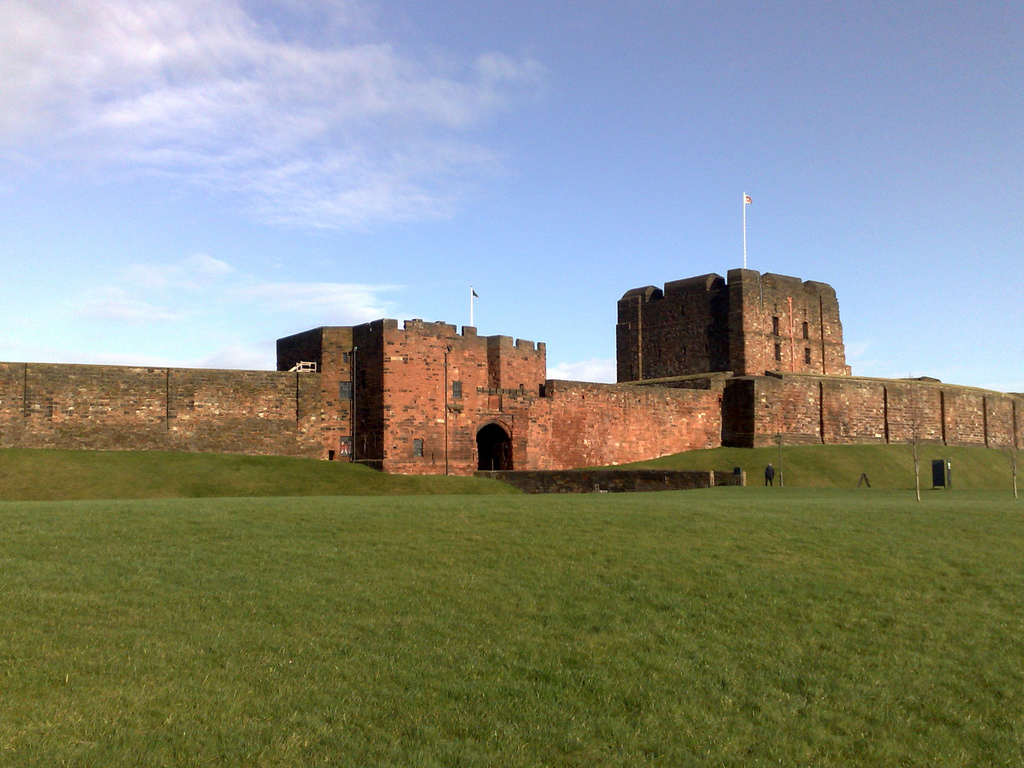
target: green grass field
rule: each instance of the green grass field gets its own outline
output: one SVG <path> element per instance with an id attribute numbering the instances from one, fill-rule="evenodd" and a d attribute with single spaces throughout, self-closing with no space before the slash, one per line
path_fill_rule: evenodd
<path id="1" fill-rule="evenodd" d="M 781 465 L 786 486 L 833 488 L 856 488 L 863 473 L 873 489 L 913 489 L 915 484 L 912 445 L 814 445 L 810 446 L 783 446 Z M 1006 450 L 922 444 L 918 446 L 921 489 L 932 489 L 931 459 L 943 459 L 951 463 L 953 487 L 966 490 L 1013 490 L 1011 454 Z M 726 470 L 739 466 L 747 472 L 749 484 L 762 484 L 765 465 L 770 461 L 777 469 L 780 465 L 778 447 L 757 448 L 759 449 L 725 448 L 685 452 L 627 466 L 699 470 Z M 1024 474 L 1024 458 L 1018 454 L 1018 474 Z M 1024 478 L 1017 476 L 1018 487 L 1024 484 Z"/>
<path id="2" fill-rule="evenodd" d="M 648 494 L 266 498 L 0 503 L 0 766 L 1000 766 L 1024 764 L 1024 505 L 1005 492 L 933 492 L 916 504 L 912 492 L 747 488 Z"/>
<path id="3" fill-rule="evenodd" d="M 115 451 L 26 450 L 0 450 L 0 500 L 24 500 L 119 499 L 368 495 L 489 494 L 516 493 L 510 486 L 484 478 L 387 475 L 361 465 L 299 458 L 235 455 Z"/>
<path id="4" fill-rule="evenodd" d="M 518 493 L 508 485 L 483 478 L 386 475 L 356 464 L 296 458 L 203 454 L 116 451 L 0 450 L 0 500 L 51 500 L 369 495 L 496 494 Z M 861 474 L 866 474 L 873 489 L 906 489 L 915 487 L 910 445 L 888 446 L 784 446 L 782 468 L 787 487 L 856 488 Z M 1012 491 L 1010 454 L 996 449 L 920 446 L 921 488 L 931 490 L 931 458 L 951 460 L 955 489 Z M 747 449 L 723 448 L 682 453 L 632 465 L 680 469 L 728 471 L 737 466 L 744 468 L 751 486 L 762 483 L 765 463 L 780 464 L 777 448 Z"/>

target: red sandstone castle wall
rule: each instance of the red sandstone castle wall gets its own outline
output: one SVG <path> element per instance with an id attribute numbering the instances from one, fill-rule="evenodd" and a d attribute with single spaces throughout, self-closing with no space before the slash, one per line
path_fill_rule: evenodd
<path id="1" fill-rule="evenodd" d="M 535 469 L 561 469 L 618 464 L 648 459 L 680 451 L 716 447 L 721 445 L 721 387 L 702 390 L 593 384 L 578 382 L 548 381 L 539 410 L 531 413 L 531 440 L 535 453 Z"/>
<path id="2" fill-rule="evenodd" d="M 27 448 L 170 450 L 253 454 L 319 456 L 317 429 L 320 412 L 317 376 L 271 372 L 119 367 L 113 366 L 0 363 L 0 446 Z"/>
<path id="3" fill-rule="evenodd" d="M 475 388 L 487 385 L 486 340 L 474 338 L 467 344 L 465 338 L 457 336 L 454 326 L 440 324 L 406 323 L 406 330 L 395 328 L 387 330 L 384 348 L 384 469 L 390 472 L 424 474 L 445 474 L 446 461 L 452 462 L 456 453 L 461 453 L 461 441 L 456 447 L 453 432 L 460 425 L 458 418 L 466 407 L 474 408 L 478 400 Z M 462 393 L 458 398 L 451 396 L 454 382 L 461 382 Z M 422 456 L 415 456 L 416 440 L 422 441 Z"/>
<path id="4" fill-rule="evenodd" d="M 616 343 L 617 381 L 622 382 L 657 379 L 713 372 L 733 372 L 736 376 L 763 375 L 766 371 L 828 375 L 848 375 L 836 292 L 827 284 L 752 270 L 738 269 L 728 271 L 728 282 L 716 273 L 667 283 L 664 290 L 651 286 L 629 290 L 617 303 Z"/>
<path id="5" fill-rule="evenodd" d="M 320 427 L 324 458 L 329 458 L 333 450 L 335 458 L 344 459 L 350 458 L 352 447 L 352 394 L 353 346 L 352 329 L 347 327 L 329 327 L 322 330 L 323 350 L 320 360 L 320 374 L 322 415 Z"/>
<path id="6" fill-rule="evenodd" d="M 488 386 L 493 389 L 508 390 L 523 390 L 538 393 L 546 378 L 546 346 L 542 343 L 535 346 L 533 342 L 505 336 L 487 336 L 487 356 L 489 371 L 489 379 Z"/>
<path id="7" fill-rule="evenodd" d="M 352 374 L 354 362 L 353 328 L 349 327 L 322 327 L 277 340 L 277 371 L 287 371 L 300 363 L 315 363 L 320 376 L 320 395 L 323 411 L 319 427 L 322 444 L 322 457 L 348 460 L 351 456 L 353 428 L 352 421 Z"/>
<path id="8" fill-rule="evenodd" d="M 401 329 L 395 321 L 385 321 L 377 330 L 381 340 L 380 361 L 380 466 L 387 472 L 414 474 L 468 474 L 477 470 L 477 432 L 488 424 L 499 424 L 512 438 L 514 457 L 527 455 L 526 424 L 532 403 L 537 400 L 546 370 L 545 345 L 503 337 L 478 337 L 474 328 L 464 328 L 460 335 L 452 324 L 407 321 Z"/>
<path id="9" fill-rule="evenodd" d="M 1020 447 L 1020 412 L 1024 406 L 1024 397 L 929 381 L 783 375 L 731 381 L 727 386 L 751 390 L 753 409 L 750 430 L 736 429 L 734 436 L 727 425 L 727 443 L 738 445 L 772 445 L 780 431 L 786 443 L 905 443 L 914 441 L 962 445 L 1009 447 L 1016 438 L 1016 447 Z"/>
<path id="10" fill-rule="evenodd" d="M 728 336 L 726 322 L 728 296 L 724 279 L 715 273 L 667 283 L 663 291 L 651 285 L 627 292 L 617 304 L 618 320 L 616 328 L 617 380 L 621 382 L 655 379 L 728 370 Z"/>
<path id="11" fill-rule="evenodd" d="M 383 319 L 351 328 L 354 351 L 353 355 L 354 399 L 351 406 L 353 413 L 353 460 L 380 468 L 384 453 L 383 435 L 385 426 L 384 383 L 385 334 L 388 329 L 396 327 L 396 320 Z"/>
<path id="12" fill-rule="evenodd" d="M 739 375 L 762 375 L 765 371 L 848 376 L 838 303 L 834 289 L 823 283 L 770 273 L 760 274 L 753 270 L 736 269 L 728 271 L 730 355 L 729 369 Z"/>
<path id="13" fill-rule="evenodd" d="M 512 439 L 515 456 L 526 456 L 525 413 L 538 396 L 546 371 L 545 345 L 503 336 L 478 337 L 474 328 L 464 328 L 460 335 L 453 325 L 412 320 L 401 325 L 394 319 L 384 319 L 353 327 L 325 327 L 287 337 L 278 341 L 278 368 L 287 368 L 302 360 L 317 362 L 321 373 L 322 431 L 325 458 L 339 443 L 351 442 L 354 460 L 395 473 L 468 473 L 478 469 L 477 434 L 483 425 L 498 424 Z M 352 381 L 352 399 L 347 401 L 338 395 L 338 387 Z"/>
<path id="14" fill-rule="evenodd" d="M 727 287 L 717 274 L 695 278 L 627 293 L 619 303 L 619 373 L 669 376 L 687 368 L 762 372 L 774 365 L 781 370 L 766 376 L 701 376 L 675 380 L 675 388 L 546 381 L 545 346 L 503 336 L 477 337 L 475 329 L 420 321 L 380 320 L 358 326 L 318 328 L 278 341 L 278 368 L 286 370 L 299 361 L 317 362 L 318 374 L 0 363 L 0 447 L 181 450 L 349 458 L 392 472 L 471 474 L 483 455 L 494 468 L 561 469 L 624 463 L 691 449 L 772 444 L 780 434 L 786 443 L 902 443 L 913 441 L 1020 448 L 1020 418 L 1024 397 L 935 382 L 851 378 L 846 369 L 835 293 L 826 285 L 746 270 L 732 270 Z M 788 350 L 782 361 L 774 360 L 775 343 Z M 808 351 L 798 366 L 797 343 Z M 507 436 L 509 451 L 493 434 Z"/>
<path id="15" fill-rule="evenodd" d="M 983 411 L 986 423 L 985 428 L 988 437 L 987 444 L 993 447 L 1008 447 L 1014 444 L 1014 438 L 1019 439 L 1021 426 L 1018 420 L 1017 409 L 1024 404 L 1024 398 L 1016 400 L 1010 397 L 986 394 Z M 947 413 L 951 410 L 947 400 L 946 407 Z M 952 413 L 956 414 L 955 407 Z"/>

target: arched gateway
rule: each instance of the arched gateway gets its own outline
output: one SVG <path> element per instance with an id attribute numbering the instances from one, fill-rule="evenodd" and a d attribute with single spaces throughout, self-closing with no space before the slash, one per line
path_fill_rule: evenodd
<path id="1" fill-rule="evenodd" d="M 507 431 L 500 425 L 496 423 L 490 423 L 481 428 L 477 433 L 478 469 L 483 471 L 504 470 L 513 470 L 511 439 Z"/>

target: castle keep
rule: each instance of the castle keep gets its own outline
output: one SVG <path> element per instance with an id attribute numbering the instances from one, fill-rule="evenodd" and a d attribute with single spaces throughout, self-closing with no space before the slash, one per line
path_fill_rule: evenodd
<path id="1" fill-rule="evenodd" d="M 316 328 L 277 341 L 277 371 L 240 371 L 0 362 L 0 447 L 173 450 L 298 456 L 361 462 L 388 472 L 416 474 L 462 474 L 491 469 L 563 469 L 624 463 L 692 449 L 784 443 L 894 443 L 918 441 L 998 447 L 1020 446 L 1019 422 L 1024 396 L 945 384 L 934 380 L 893 380 L 854 377 L 846 364 L 837 297 L 830 285 L 749 270 L 730 270 L 726 278 L 713 274 L 627 291 L 618 302 L 616 385 L 546 379 L 546 345 L 504 336 L 477 336 L 476 329 L 432 322 L 383 319 L 356 326 Z"/>
<path id="2" fill-rule="evenodd" d="M 652 286 L 630 290 L 618 301 L 617 348 L 617 380 L 622 382 L 721 372 L 742 376 L 787 372 L 848 376 L 838 304 L 834 289 L 824 283 L 802 282 L 796 278 L 737 269 L 728 272 L 728 283 L 716 273 L 667 283 L 663 290 Z"/>

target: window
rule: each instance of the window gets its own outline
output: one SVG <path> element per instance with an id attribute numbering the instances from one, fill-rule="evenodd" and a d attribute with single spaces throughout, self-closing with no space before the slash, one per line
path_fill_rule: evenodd
<path id="1" fill-rule="evenodd" d="M 413 440 L 413 457 L 422 457 L 424 454 L 424 443 L 423 439 L 418 438 Z"/>
<path id="2" fill-rule="evenodd" d="M 804 360 L 805 364 L 811 364 L 811 348 L 805 348 L 804 353 Z"/>
<path id="3" fill-rule="evenodd" d="M 352 400 L 352 383 L 349 381 L 343 381 L 339 383 L 339 396 L 341 400 Z"/>
<path id="4" fill-rule="evenodd" d="M 773 331 L 773 335 L 778 336 L 780 331 L 779 318 L 778 316 L 773 316 L 772 321 Z"/>
<path id="5" fill-rule="evenodd" d="M 342 362 L 346 364 L 349 363 L 349 357 L 350 353 L 344 352 L 346 353 L 342 353 Z"/>
<path id="6" fill-rule="evenodd" d="M 463 390 L 462 381 L 452 381 L 452 399 L 461 399 L 463 396 Z"/>
<path id="7" fill-rule="evenodd" d="M 802 325 L 802 329 L 803 339 L 809 339 L 809 327 L 808 322 L 804 321 Z"/>
<path id="8" fill-rule="evenodd" d="M 352 453 L 352 441 L 351 437 L 341 437 L 339 441 L 339 455 L 342 457 L 350 457 Z"/>
<path id="9" fill-rule="evenodd" d="M 780 344 L 775 344 L 774 349 L 775 361 L 781 361 L 782 357 L 782 349 Z"/>

